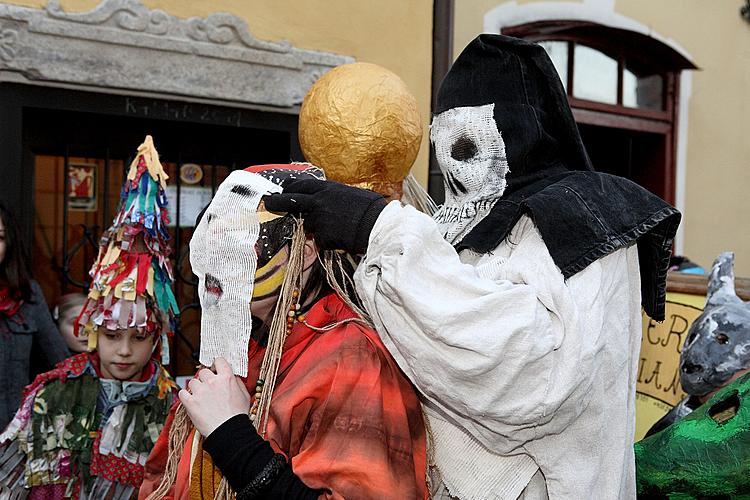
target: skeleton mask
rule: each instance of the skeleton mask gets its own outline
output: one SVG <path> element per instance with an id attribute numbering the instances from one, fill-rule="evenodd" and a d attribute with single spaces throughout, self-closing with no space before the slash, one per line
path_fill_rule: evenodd
<path id="1" fill-rule="evenodd" d="M 725 385 L 736 372 L 750 367 L 750 304 L 742 301 L 735 293 L 733 265 L 734 257 L 732 253 L 727 252 L 720 255 L 714 263 L 709 281 L 706 304 L 703 312 L 691 327 L 681 354 L 681 381 L 683 389 L 689 394 L 699 396 L 707 394 Z"/>
<path id="2" fill-rule="evenodd" d="M 431 128 L 431 141 L 434 146 L 437 160 L 444 177 L 446 197 L 444 204 L 434 216 L 446 240 L 452 244 L 456 243 L 487 215 L 503 193 L 506 185 L 505 177 L 509 171 L 504 142 L 494 119 L 494 103 L 481 106 L 451 108 L 435 116 Z"/>
<path id="3" fill-rule="evenodd" d="M 257 256 L 254 250 L 260 231 L 258 208 L 262 196 L 281 191 L 280 186 L 256 174 L 243 171 L 233 171 L 219 187 L 216 194 L 197 227 L 190 243 L 190 256 L 192 269 L 199 279 L 199 297 L 202 309 L 201 328 L 200 363 L 209 367 L 217 357 L 224 357 L 231 365 L 236 375 L 247 376 L 247 351 L 252 329 L 252 320 L 250 306 L 257 263 Z"/>

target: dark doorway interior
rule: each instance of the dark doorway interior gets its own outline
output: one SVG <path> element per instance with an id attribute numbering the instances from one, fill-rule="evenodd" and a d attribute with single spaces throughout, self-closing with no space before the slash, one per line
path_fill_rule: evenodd
<path id="1" fill-rule="evenodd" d="M 66 154 L 76 156 L 104 156 L 108 153 L 110 157 L 123 159 L 131 156 L 147 133 L 153 136 L 162 160 L 167 162 L 180 160 L 198 163 L 217 163 L 241 166 L 247 164 L 288 161 L 290 157 L 290 138 L 288 132 L 247 127 L 236 127 L 132 117 L 122 117 L 83 112 L 28 108 L 23 113 L 24 144 L 35 154 Z"/>
<path id="2" fill-rule="evenodd" d="M 643 186 L 659 196 L 666 197 L 666 188 L 662 174 L 666 144 L 666 135 L 662 134 L 582 124 L 578 124 L 579 130 L 595 170 L 620 176 L 625 177 Z"/>

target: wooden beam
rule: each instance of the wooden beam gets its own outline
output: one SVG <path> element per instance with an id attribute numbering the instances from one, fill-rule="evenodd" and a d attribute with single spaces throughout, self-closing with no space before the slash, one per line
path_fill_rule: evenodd
<path id="1" fill-rule="evenodd" d="M 685 293 L 705 296 L 707 290 L 708 280 L 708 275 L 700 275 L 688 273 L 670 272 L 667 278 L 667 288 L 668 292 Z M 738 296 L 745 301 L 750 301 L 750 278 L 735 278 L 735 289 Z"/>
<path id="2" fill-rule="evenodd" d="M 451 67 L 453 59 L 454 18 L 455 0 L 434 0 L 433 7 L 432 69 L 431 112 L 435 110 L 438 91 L 443 79 Z M 444 199 L 444 190 L 442 177 L 434 153 L 430 147 L 428 186 L 428 192 L 436 203 L 441 204 Z"/>
<path id="3" fill-rule="evenodd" d="M 668 122 L 628 116 L 606 112 L 588 109 L 582 109 L 578 107 L 572 107 L 572 112 L 577 123 L 614 128 L 618 128 L 646 132 L 665 134 L 669 132 L 672 125 Z"/>

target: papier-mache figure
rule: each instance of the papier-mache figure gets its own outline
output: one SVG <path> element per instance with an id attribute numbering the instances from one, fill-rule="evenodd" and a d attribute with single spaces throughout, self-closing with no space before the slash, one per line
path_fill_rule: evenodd
<path id="1" fill-rule="evenodd" d="M 416 100 L 404 82 L 394 73 L 378 65 L 364 62 L 356 62 L 339 66 L 327 72 L 315 82 L 303 100 L 299 118 L 299 141 L 306 160 L 324 170 L 327 179 L 380 193 L 388 200 L 399 199 L 431 215 L 436 209 L 434 203 L 410 172 L 419 151 L 423 134 L 422 123 Z"/>
<path id="2" fill-rule="evenodd" d="M 735 290 L 734 253 L 724 252 L 715 260 L 710 274 L 704 311 L 692 324 L 680 356 L 680 378 L 683 389 L 688 395 L 651 428 L 646 438 L 635 444 L 638 495 L 644 498 L 664 498 L 668 496 L 683 498 L 742 498 L 750 493 L 750 376 L 750 305 L 738 297 Z"/>
<path id="3" fill-rule="evenodd" d="M 639 498 L 720 499 L 745 499 L 750 495 L 750 374 L 745 372 L 746 373 L 717 391 L 703 404 L 675 423 L 635 444 L 637 485 Z"/>
<path id="4" fill-rule="evenodd" d="M 120 207 L 112 225 L 102 238 L 98 257 L 90 272 L 92 283 L 87 300 L 78 316 L 76 335 L 87 337 L 89 351 L 68 358 L 51 371 L 40 375 L 26 389 L 20 409 L 0 437 L 0 498 L 62 499 L 67 498 L 124 500 L 134 498 L 142 481 L 145 462 L 162 428 L 176 394 L 176 386 L 161 363 L 169 361 L 167 335 L 172 332 L 177 306 L 171 289 L 172 273 L 169 259 L 167 201 L 164 189 L 167 177 L 160 163 L 151 137 L 147 136 L 131 166 L 122 190 Z"/>
<path id="5" fill-rule="evenodd" d="M 726 252 L 718 256 L 714 262 L 709 279 L 706 301 L 703 312 L 693 323 L 690 328 L 680 355 L 680 380 L 682 388 L 688 394 L 674 408 L 652 426 L 647 435 L 648 436 L 660 431 L 689 414 L 704 403 L 720 389 L 750 370 L 750 303 L 746 303 L 738 297 L 735 290 L 734 261 L 734 253 Z"/>
<path id="6" fill-rule="evenodd" d="M 433 498 L 486 499 L 634 498 L 636 489 L 633 444 L 635 424 L 635 386 L 642 325 L 641 306 L 658 321 L 664 317 L 667 272 L 672 242 L 680 217 L 677 210 L 639 186 L 623 178 L 593 172 L 555 68 L 544 50 L 536 44 L 498 35 L 481 35 L 464 49 L 440 86 L 430 137 L 445 181 L 446 201 L 433 218 L 400 203 L 375 199 L 371 192 L 331 182 L 300 179 L 264 200 L 268 210 L 301 214 L 319 246 L 364 254 L 355 276 L 356 289 L 386 348 L 420 392 L 431 431 L 434 458 L 430 466 Z"/>
<path id="7" fill-rule="evenodd" d="M 140 498 L 196 499 L 335 498 L 421 499 L 426 497 L 426 452 L 424 424 L 416 392 L 386 350 L 361 309 L 352 280 L 355 265 L 345 253 L 334 250 L 320 251 L 297 217 L 267 212 L 260 197 L 280 191 L 293 180 L 325 178 L 322 170 L 310 164 L 262 165 L 231 173 L 222 184 L 200 220 L 190 244 L 192 269 L 199 278 L 199 295 L 202 309 L 200 362 L 205 366 L 190 383 L 147 463 L 147 474 L 140 492 Z"/>

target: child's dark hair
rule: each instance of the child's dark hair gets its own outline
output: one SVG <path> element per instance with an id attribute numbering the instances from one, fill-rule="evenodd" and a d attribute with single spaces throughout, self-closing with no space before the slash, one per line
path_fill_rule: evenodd
<path id="1" fill-rule="evenodd" d="M 0 200 L 0 217 L 4 226 L 5 238 L 5 255 L 0 265 L 0 278 L 10 289 L 11 293 L 18 293 L 26 301 L 31 300 L 31 283 L 32 275 L 29 263 L 29 258 L 24 244 L 22 240 L 20 227 L 16 219 L 6 205 Z"/>

